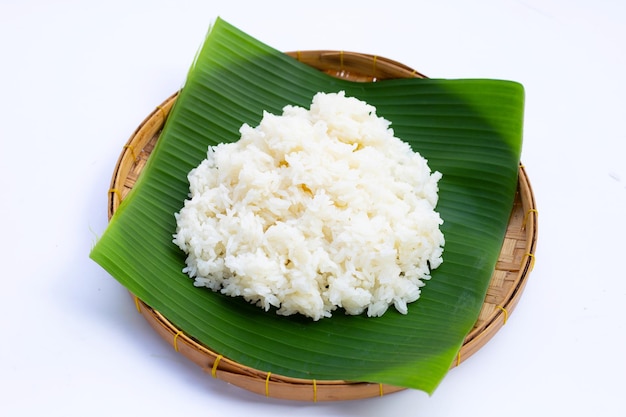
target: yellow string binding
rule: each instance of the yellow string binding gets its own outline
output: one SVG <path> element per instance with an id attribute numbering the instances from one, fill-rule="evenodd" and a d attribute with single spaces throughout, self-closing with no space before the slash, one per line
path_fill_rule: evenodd
<path id="1" fill-rule="evenodd" d="M 384 394 L 383 385 L 381 382 L 379 385 L 379 395 L 381 398 Z"/>
<path id="2" fill-rule="evenodd" d="M 313 379 L 313 402 L 317 402 L 317 386 L 316 381 L 317 380 Z"/>
<path id="3" fill-rule="evenodd" d="M 119 190 L 114 188 L 110 188 L 108 192 L 113 194 L 116 195 L 120 203 L 122 202 L 122 196 Z"/>
<path id="4" fill-rule="evenodd" d="M 522 229 L 525 229 L 530 213 L 534 213 L 536 217 L 538 214 L 538 213 L 537 209 L 529 209 L 525 214 L 522 225 Z"/>
<path id="5" fill-rule="evenodd" d="M 182 331 L 179 330 L 175 335 L 174 337 L 173 344 L 175 351 L 177 352 L 179 351 L 177 341 L 178 337 L 182 334 Z"/>
<path id="6" fill-rule="evenodd" d="M 164 121 L 167 119 L 167 115 L 164 108 L 162 106 L 158 105 L 156 107 L 160 112 Z"/>
<path id="7" fill-rule="evenodd" d="M 268 397 L 269 397 L 269 382 L 271 374 L 271 372 L 268 372 L 267 375 L 265 385 L 265 396 Z"/>
<path id="8" fill-rule="evenodd" d="M 223 358 L 223 355 L 218 355 L 215 360 L 213 365 L 212 368 L 211 374 L 213 378 L 217 378 L 217 371 L 220 360 Z"/>
<path id="9" fill-rule="evenodd" d="M 122 148 L 130 150 L 131 154 L 133 158 L 133 161 L 136 161 L 137 158 L 135 153 L 133 145 L 127 144 Z"/>
<path id="10" fill-rule="evenodd" d="M 530 259 L 529 271 L 532 271 L 534 267 L 535 262 L 535 258 L 534 254 L 530 253 L 526 253 L 525 256 L 529 257 Z"/>
<path id="11" fill-rule="evenodd" d="M 139 300 L 137 296 L 135 296 L 134 299 L 136 308 L 139 313 L 141 313 L 141 308 Z"/>
<path id="12" fill-rule="evenodd" d="M 503 313 L 504 317 L 503 318 L 503 324 L 504 326 L 507 322 L 508 318 L 508 311 L 503 307 L 499 305 L 496 305 L 496 308 L 500 309 Z"/>

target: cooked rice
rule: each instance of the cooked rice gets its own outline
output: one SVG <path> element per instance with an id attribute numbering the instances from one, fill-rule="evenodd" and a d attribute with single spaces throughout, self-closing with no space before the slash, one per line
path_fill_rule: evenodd
<path id="1" fill-rule="evenodd" d="M 443 222 L 436 210 L 440 172 L 432 173 L 426 160 L 395 136 L 389 121 L 377 116 L 375 107 L 341 93 L 316 93 L 309 109 L 286 105 L 281 116 L 265 112 L 258 128 L 242 125 L 238 142 L 209 147 L 206 159 L 189 173 L 190 195 L 180 212 L 176 214 L 177 230 L 173 240 L 187 255 L 185 273 L 194 279 L 194 284 L 231 296 L 240 296 L 266 310 L 275 307 L 279 315 L 299 313 L 318 320 L 341 308 L 351 315 L 382 316 L 392 303 L 400 313 L 407 314 L 407 304 L 417 300 L 425 280 L 430 279 L 430 271 L 442 263 L 444 237 L 439 228 Z"/>

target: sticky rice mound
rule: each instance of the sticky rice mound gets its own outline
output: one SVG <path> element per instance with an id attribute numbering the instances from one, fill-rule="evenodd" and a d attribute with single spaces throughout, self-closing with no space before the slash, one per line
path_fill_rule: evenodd
<path id="1" fill-rule="evenodd" d="M 376 108 L 363 101 L 338 93 L 316 93 L 309 109 L 295 106 L 285 106 L 281 116 L 265 112 L 258 127 L 242 125 L 238 142 L 209 146 L 206 159 L 189 173 L 190 194 L 181 211 L 175 214 L 177 225 L 174 241 L 186 254 L 186 266 L 182 271 L 194 279 L 194 285 L 235 297 L 241 297 L 267 311 L 273 308 L 281 315 L 301 314 L 316 320 L 329 317 L 339 308 L 350 315 L 382 316 L 392 304 L 399 313 L 407 314 L 407 304 L 416 301 L 432 270 L 442 263 L 444 237 L 440 229 L 443 222 L 437 210 L 439 172 L 432 172 L 424 158 L 394 134 L 389 121 L 376 115 Z"/>

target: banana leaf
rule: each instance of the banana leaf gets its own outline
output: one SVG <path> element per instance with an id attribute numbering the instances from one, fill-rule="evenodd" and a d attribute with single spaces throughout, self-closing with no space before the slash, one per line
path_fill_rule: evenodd
<path id="1" fill-rule="evenodd" d="M 218 18 L 212 25 L 198 53 L 159 140 L 136 185 L 118 209 L 89 255 L 129 290 L 193 338 L 225 356 L 250 367 L 275 374 L 306 379 L 375 382 L 433 392 L 444 377 L 479 314 L 504 237 L 515 194 L 522 141 L 524 90 L 519 83 L 502 80 L 474 79 L 403 79 L 361 83 L 338 79 L 298 62 Z M 430 168 L 441 172 L 438 210 L 445 223 L 441 226 L 446 239 L 443 264 L 433 272 L 418 301 L 410 304 L 406 316 L 391 309 L 381 317 L 349 316 L 335 312 L 332 318 L 315 321 L 297 315 L 286 317 L 267 312 L 240 299 L 194 287 L 193 280 L 182 273 L 186 256 L 171 241 L 177 225 L 173 214 L 179 211 L 188 195 L 187 173 L 206 157 L 207 146 L 238 140 L 241 124 L 258 125 L 265 110 L 279 115 L 286 104 L 308 107 L 315 92 L 343 92 L 376 106 L 378 115 L 390 120 L 396 135 L 406 141 L 429 161 Z"/>

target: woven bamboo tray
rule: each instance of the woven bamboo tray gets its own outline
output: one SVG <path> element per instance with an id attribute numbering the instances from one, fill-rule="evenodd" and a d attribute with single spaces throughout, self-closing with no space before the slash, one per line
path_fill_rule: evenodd
<path id="1" fill-rule="evenodd" d="M 212 376 L 252 392 L 274 398 L 304 401 L 325 401 L 350 400 L 381 396 L 402 390 L 405 388 L 373 383 L 297 379 L 260 371 L 239 364 L 202 345 L 184 333 L 160 313 L 134 296 L 136 307 L 158 334 L 173 346 L 175 350 L 199 366 Z M 451 367 L 457 366 L 485 345 L 506 322 L 519 300 L 533 266 L 537 234 L 537 213 L 533 193 L 524 167 L 520 165 L 518 187 L 505 239 L 478 319 L 468 335 Z M 140 125 L 127 142 L 117 162 L 112 178 L 108 201 L 108 217 L 111 218 L 140 175 L 158 139 L 167 117 L 177 97 L 177 92 L 157 107 Z M 304 63 L 336 77 L 363 82 L 369 82 L 391 78 L 426 77 L 404 65 L 388 59 L 366 54 L 337 51 L 300 51 L 287 54 Z"/>

